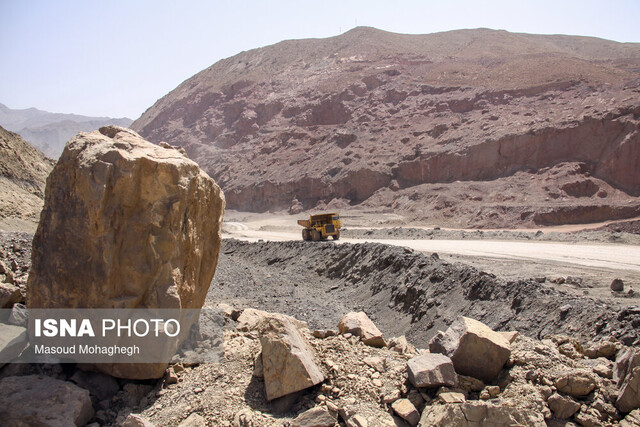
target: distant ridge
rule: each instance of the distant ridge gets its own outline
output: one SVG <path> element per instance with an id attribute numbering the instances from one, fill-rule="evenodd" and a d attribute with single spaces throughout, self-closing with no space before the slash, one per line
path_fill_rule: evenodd
<path id="1" fill-rule="evenodd" d="M 50 157 L 57 159 L 63 150 L 65 143 L 79 132 L 91 131 L 108 124 L 113 124 L 126 127 L 130 126 L 132 120 L 128 118 L 93 117 L 74 114 L 52 113 L 34 108 L 22 109 L 12 109 L 0 103 L 0 125 L 6 129 L 20 134 L 27 141 Z"/>
<path id="2" fill-rule="evenodd" d="M 522 34 L 486 29 L 459 30 L 423 35 L 396 34 L 367 27 L 358 27 L 338 36 L 322 39 L 288 40 L 223 59 L 184 81 L 147 110 L 130 126 L 150 141 L 179 145 L 223 187 L 229 208 L 255 212 L 335 209 L 352 206 L 393 212 L 417 220 L 457 227 L 511 227 L 593 222 L 640 216 L 640 45 L 579 36 Z"/>

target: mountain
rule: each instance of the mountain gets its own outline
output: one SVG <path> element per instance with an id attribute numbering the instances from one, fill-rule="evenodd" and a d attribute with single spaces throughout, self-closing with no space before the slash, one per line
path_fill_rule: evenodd
<path id="1" fill-rule="evenodd" d="M 361 26 L 339 36 L 325 39 L 289 40 L 224 59 L 190 78 L 150 107 L 131 127 L 150 141 L 180 145 L 224 188 L 228 208 L 258 212 L 291 209 L 334 209 L 351 206 L 396 213 L 415 220 L 462 227 L 506 227 L 582 223 L 640 215 L 640 45 L 577 36 L 518 34 L 487 29 L 463 30 L 424 35 L 396 34 Z"/>
<path id="2" fill-rule="evenodd" d="M 127 127 L 133 122 L 127 118 L 91 117 L 73 114 L 51 113 L 34 108 L 24 109 L 11 109 L 0 103 L 0 125 L 11 131 L 16 132 L 47 155 L 53 158 L 58 158 L 64 148 L 65 143 L 79 132 L 88 132 L 108 124 L 112 124 Z"/>
<path id="3" fill-rule="evenodd" d="M 7 230 L 18 230 L 34 231 L 38 222 L 43 203 L 46 180 L 55 162 L 30 145 L 19 135 L 0 127 L 0 229 Z"/>

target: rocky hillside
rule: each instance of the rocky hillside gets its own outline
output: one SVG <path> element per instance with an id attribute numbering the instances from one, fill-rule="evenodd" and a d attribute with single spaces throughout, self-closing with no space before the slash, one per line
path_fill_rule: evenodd
<path id="1" fill-rule="evenodd" d="M 640 46 L 584 37 L 528 35 L 481 29 L 421 35 L 402 35 L 361 27 L 333 38 L 286 41 L 226 58 L 190 78 L 149 108 L 131 127 L 150 140 L 180 145 L 223 187 L 230 208 L 252 211 L 338 207 L 353 205 L 394 210 L 415 219 L 433 220 L 443 224 L 481 227 L 592 222 L 640 215 L 640 122 Z"/>
<path id="2" fill-rule="evenodd" d="M 0 125 L 11 131 L 16 132 L 48 156 L 57 159 L 63 151 L 65 143 L 79 132 L 89 132 L 109 124 L 128 127 L 132 122 L 130 118 L 91 117 L 74 114 L 51 113 L 34 108 L 24 109 L 11 109 L 0 103 Z"/>
<path id="3" fill-rule="evenodd" d="M 34 230 L 39 218 L 43 203 L 45 185 L 47 176 L 53 167 L 54 161 L 48 158 L 41 152 L 24 141 L 19 135 L 0 127 L 0 229 L 19 229 Z"/>

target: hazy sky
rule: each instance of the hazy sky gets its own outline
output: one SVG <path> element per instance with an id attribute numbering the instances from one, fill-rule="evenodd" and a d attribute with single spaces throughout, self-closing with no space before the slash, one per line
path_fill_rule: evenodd
<path id="1" fill-rule="evenodd" d="M 585 35 L 625 42 L 640 42 L 640 0 L 535 0 L 402 1 L 346 0 L 281 1 L 277 0 L 234 1 L 69 0 L 0 0 L 0 102 L 12 108 L 34 107 L 54 112 L 64 112 L 88 115 L 137 118 L 158 99 L 189 77 L 219 60 L 242 51 L 290 39 L 334 36 L 357 26 L 367 25 L 394 32 L 421 34 L 457 29 L 485 27 L 527 33 Z"/>

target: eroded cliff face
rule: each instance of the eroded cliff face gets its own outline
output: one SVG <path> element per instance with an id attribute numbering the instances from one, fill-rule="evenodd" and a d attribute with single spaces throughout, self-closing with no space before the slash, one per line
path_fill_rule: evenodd
<path id="1" fill-rule="evenodd" d="M 410 217 L 458 226 L 510 226 L 599 221 L 613 216 L 639 215 L 640 198 L 640 46 L 579 37 L 522 35 L 490 30 L 469 30 L 420 36 L 399 35 L 368 28 L 359 28 L 330 39 L 289 41 L 240 54 L 217 63 L 188 80 L 151 107 L 132 127 L 152 141 L 179 144 L 224 188 L 229 208 L 258 212 L 289 209 L 296 200 L 306 209 L 360 205 L 376 209 L 393 209 Z"/>

